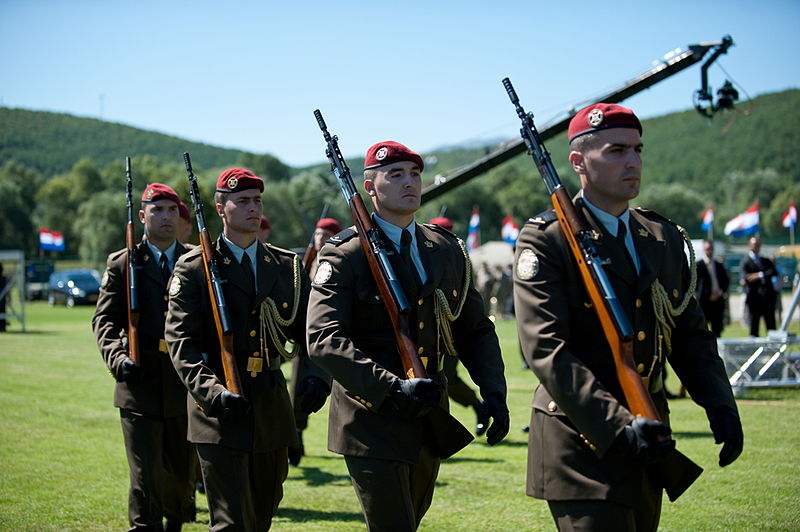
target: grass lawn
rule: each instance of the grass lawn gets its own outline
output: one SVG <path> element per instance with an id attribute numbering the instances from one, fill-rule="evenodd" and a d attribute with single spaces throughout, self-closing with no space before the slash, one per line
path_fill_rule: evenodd
<path id="1" fill-rule="evenodd" d="M 28 333 L 22 334 L 15 322 L 8 333 L 0 334 L 0 507 L 0 530 L 27 531 L 78 531 L 123 530 L 127 528 L 127 470 L 118 415 L 112 404 L 113 380 L 107 373 L 92 338 L 90 326 L 92 307 L 68 309 L 38 302 L 27 305 Z M 800 530 L 800 450 L 797 425 L 800 418 L 800 389 L 753 390 L 739 403 L 746 434 L 745 451 L 738 461 L 723 470 L 716 465 L 718 446 L 714 445 L 703 411 L 689 400 L 673 400 L 671 417 L 679 448 L 706 469 L 702 476 L 676 503 L 664 503 L 661 531 L 791 531 Z M 497 323 L 506 362 L 512 430 L 504 442 L 492 449 L 478 440 L 442 465 L 432 508 L 423 521 L 421 531 L 523 531 L 554 530 L 545 502 L 525 497 L 526 435 L 520 429 L 528 423 L 534 379 L 533 373 L 521 369 L 514 322 Z M 290 468 L 284 498 L 272 529 L 279 531 L 364 531 L 361 513 L 342 459 L 325 450 L 327 408 L 312 417 L 305 437 L 307 454 L 299 468 Z M 183 528 L 190 531 L 205 530 L 209 521 L 205 498 L 198 494 L 198 521 Z M 455 405 L 453 411 L 469 428 L 475 424 L 472 411 Z M 745 330 L 737 325 L 726 330 L 726 336 L 744 336 Z M 669 381 L 668 388 L 677 392 L 676 381 Z"/>

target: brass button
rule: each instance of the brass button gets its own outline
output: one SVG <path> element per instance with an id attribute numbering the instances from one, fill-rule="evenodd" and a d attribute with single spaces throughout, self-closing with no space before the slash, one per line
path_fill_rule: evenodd
<path id="1" fill-rule="evenodd" d="M 458 291 L 454 289 L 452 292 L 453 297 L 457 297 L 458 295 Z"/>
<path id="2" fill-rule="evenodd" d="M 371 402 L 367 401 L 365 404 L 368 408 L 372 408 L 373 404 Z"/>
<path id="3" fill-rule="evenodd" d="M 168 313 L 166 310 L 163 314 L 165 318 L 167 317 Z"/>
<path id="4" fill-rule="evenodd" d="M 250 336 L 253 337 L 255 337 L 257 333 L 255 330 L 251 330 L 250 332 Z"/>
<path id="5" fill-rule="evenodd" d="M 639 363 L 641 364 L 638 364 L 636 369 L 638 373 L 642 374 L 643 373 L 645 369 L 645 365 L 643 363 Z"/>
<path id="6" fill-rule="evenodd" d="M 287 306 L 289 306 L 287 302 L 283 302 L 282 307 L 285 309 L 289 307 Z"/>
<path id="7" fill-rule="evenodd" d="M 256 314 L 256 310 L 253 310 L 252 309 L 251 314 L 254 315 Z"/>
<path id="8" fill-rule="evenodd" d="M 257 357 L 261 354 L 257 351 L 255 351 L 252 356 L 255 357 Z"/>
<path id="9" fill-rule="evenodd" d="M 637 298 L 635 302 L 636 309 L 637 308 L 641 308 L 643 303 L 641 299 Z"/>
<path id="10" fill-rule="evenodd" d="M 419 329 L 423 329 L 424 327 L 424 322 L 419 322 Z"/>
<path id="11" fill-rule="evenodd" d="M 380 296 L 378 295 L 376 295 L 374 296 L 375 300 L 380 300 Z"/>
<path id="12" fill-rule="evenodd" d="M 418 354 L 423 354 L 424 352 L 424 347 L 419 347 L 418 350 Z"/>
<path id="13" fill-rule="evenodd" d="M 164 301 L 168 301 L 169 298 L 168 295 L 164 295 L 163 297 Z"/>
<path id="14" fill-rule="evenodd" d="M 644 341 L 646 337 L 646 333 L 643 331 L 639 331 L 637 334 L 637 339 L 640 341 Z"/>
<path id="15" fill-rule="evenodd" d="M 557 404 L 554 402 L 556 401 L 550 401 L 547 406 L 547 410 L 550 412 L 555 412 L 557 409 Z"/>
<path id="16" fill-rule="evenodd" d="M 423 305 L 424 302 L 423 299 L 419 299 L 418 301 L 418 305 L 421 305 L 419 306 Z"/>
<path id="17" fill-rule="evenodd" d="M 597 449 L 596 445 L 595 445 L 590 442 L 588 443 L 590 450 L 594 451 L 593 452 L 597 451 Z"/>
<path id="18" fill-rule="evenodd" d="M 677 299 L 679 296 L 680 295 L 678 289 L 673 289 L 672 294 L 673 298 Z"/>

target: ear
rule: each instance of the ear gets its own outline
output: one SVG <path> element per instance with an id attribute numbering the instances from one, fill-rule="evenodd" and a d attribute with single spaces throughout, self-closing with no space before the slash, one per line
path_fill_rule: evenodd
<path id="1" fill-rule="evenodd" d="M 138 213 L 140 222 L 144 224 L 144 220 L 145 214 L 143 209 L 140 209 Z"/>
<path id="2" fill-rule="evenodd" d="M 579 174 L 585 174 L 586 170 L 585 161 L 583 156 L 580 152 L 576 151 L 571 151 L 569 155 L 568 159 L 573 168 L 574 171 Z"/>
<path id="3" fill-rule="evenodd" d="M 215 207 L 218 215 L 219 217 L 224 219 L 224 215 L 223 217 L 224 212 L 223 208 L 223 204 L 217 203 L 215 203 Z"/>
<path id="4" fill-rule="evenodd" d="M 368 195 L 371 196 L 375 196 L 375 189 L 373 181 L 370 179 L 365 179 L 363 183 L 364 188 Z"/>

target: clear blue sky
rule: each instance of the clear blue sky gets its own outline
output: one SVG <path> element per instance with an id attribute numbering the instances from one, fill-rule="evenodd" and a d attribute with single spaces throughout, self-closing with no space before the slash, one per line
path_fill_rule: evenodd
<path id="1" fill-rule="evenodd" d="M 94 117 L 218 145 L 273 154 L 294 167 L 324 161 L 324 144 L 312 113 L 320 108 L 346 156 L 361 155 L 371 143 L 392 138 L 422 152 L 445 146 L 482 139 L 515 138 L 519 122 L 499 80 L 509 75 L 525 107 L 534 112 L 540 125 L 570 106 L 612 89 L 650 68 L 665 52 L 697 42 L 718 40 L 729 33 L 737 44 L 719 62 L 744 91 L 753 96 L 800 86 L 800 4 L 799 0 L 630 2 L 450 1 L 391 2 L 303 1 L 0 0 L 0 105 Z M 700 69 L 696 66 L 625 102 L 645 118 L 692 107 L 692 93 L 699 87 Z M 710 69 L 710 83 L 715 91 L 727 77 L 717 66 Z"/>

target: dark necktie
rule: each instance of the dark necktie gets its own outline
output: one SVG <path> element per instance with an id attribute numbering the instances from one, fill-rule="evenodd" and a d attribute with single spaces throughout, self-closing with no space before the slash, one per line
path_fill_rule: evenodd
<path id="1" fill-rule="evenodd" d="M 250 258 L 248 253 L 244 252 L 242 258 L 241 263 L 240 263 L 243 269 L 246 281 L 249 287 L 255 291 L 255 276 L 253 271 L 252 262 Z"/>
<path id="2" fill-rule="evenodd" d="M 168 280 L 171 272 L 170 271 L 167 258 L 165 253 L 162 253 L 160 258 L 159 265 L 164 281 Z"/>
<path id="3" fill-rule="evenodd" d="M 635 264 L 627 247 L 625 239 L 627 231 L 627 227 L 625 223 L 620 219 L 618 219 L 618 229 L 616 239 L 623 251 L 630 267 L 634 274 L 638 274 L 637 269 Z"/>
<path id="4" fill-rule="evenodd" d="M 401 243 L 400 256 L 409 273 L 413 276 L 413 280 L 418 291 L 422 284 L 418 271 L 411 257 L 411 252 L 412 235 L 407 229 L 403 229 L 401 236 Z"/>

